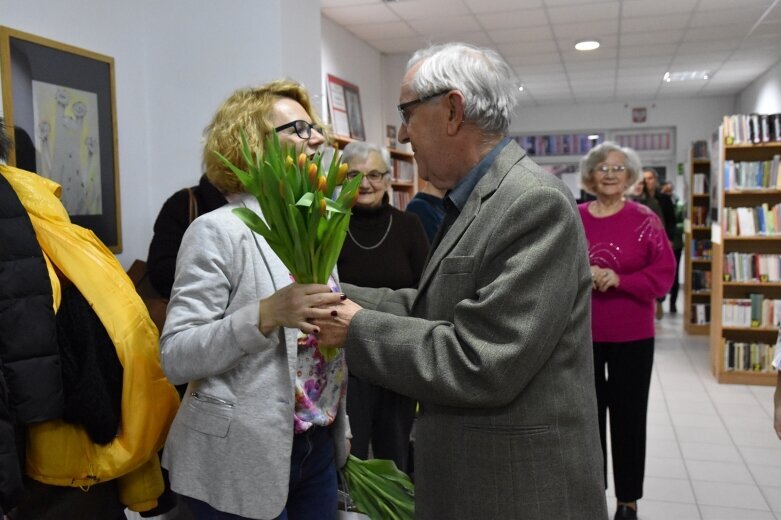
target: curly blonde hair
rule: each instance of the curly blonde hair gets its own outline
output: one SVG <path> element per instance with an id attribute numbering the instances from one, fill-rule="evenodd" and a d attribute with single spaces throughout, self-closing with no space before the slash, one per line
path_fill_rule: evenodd
<path id="1" fill-rule="evenodd" d="M 259 87 L 239 89 L 232 93 L 221 105 L 204 131 L 205 139 L 203 151 L 203 160 L 206 176 L 213 185 L 226 194 L 244 192 L 244 187 L 235 175 L 222 162 L 215 152 L 219 152 L 233 164 L 242 168 L 245 164 L 241 151 L 241 130 L 245 132 L 250 148 L 254 151 L 262 151 L 265 137 L 274 131 L 273 116 L 272 112 L 275 104 L 280 98 L 289 98 L 299 103 L 310 117 L 314 124 L 323 127 L 322 122 L 314 111 L 307 91 L 303 86 L 292 80 L 282 79 L 273 81 Z"/>

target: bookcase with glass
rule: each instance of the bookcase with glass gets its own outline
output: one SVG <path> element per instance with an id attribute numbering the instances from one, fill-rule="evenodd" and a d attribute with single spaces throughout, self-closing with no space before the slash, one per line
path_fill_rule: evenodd
<path id="1" fill-rule="evenodd" d="M 720 130 L 720 144 L 719 179 L 710 179 L 719 183 L 718 217 L 720 221 L 713 231 L 712 250 L 712 317 L 710 341 L 712 369 L 719 383 L 774 385 L 777 376 L 771 364 L 781 323 L 781 141 L 769 140 L 756 142 L 752 139 L 736 138 L 726 119 Z"/>
<path id="2" fill-rule="evenodd" d="M 712 281 L 711 262 L 712 254 L 710 221 L 710 187 L 709 183 L 711 162 L 707 154 L 707 141 L 697 141 L 690 152 L 689 168 L 688 223 L 685 227 L 684 260 L 685 264 L 684 295 L 684 326 L 687 333 L 692 334 L 707 335 L 710 329 L 711 309 L 711 287 Z"/>
<path id="3" fill-rule="evenodd" d="M 395 207 L 403 211 L 407 204 L 418 191 L 418 183 L 417 170 L 414 159 L 414 153 L 395 148 L 387 148 L 390 157 L 391 177 L 391 188 L 389 191 L 390 203 Z M 335 136 L 335 142 L 339 149 L 343 149 L 346 145 L 355 140 L 342 136 Z"/>

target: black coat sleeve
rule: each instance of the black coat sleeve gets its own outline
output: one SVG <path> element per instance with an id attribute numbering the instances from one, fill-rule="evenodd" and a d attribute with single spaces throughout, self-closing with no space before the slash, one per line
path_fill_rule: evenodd
<path id="1" fill-rule="evenodd" d="M 0 515 L 10 510 L 16 505 L 21 497 L 23 489 L 19 457 L 16 449 L 14 425 L 9 408 L 8 389 L 1 370 L 0 371 Z"/>
<path id="2" fill-rule="evenodd" d="M 676 223 L 675 208 L 672 200 L 670 196 L 663 193 L 657 193 L 657 200 L 659 201 L 662 212 L 665 231 L 669 240 L 673 240 L 675 233 Z"/>
<path id="3" fill-rule="evenodd" d="M 181 190 L 172 195 L 163 205 L 154 225 L 154 234 L 150 244 L 147 262 L 147 266 L 150 282 L 157 292 L 165 298 L 169 298 L 174 280 L 177 254 L 184 234 L 190 223 L 189 218 L 189 196 L 186 190 Z"/>

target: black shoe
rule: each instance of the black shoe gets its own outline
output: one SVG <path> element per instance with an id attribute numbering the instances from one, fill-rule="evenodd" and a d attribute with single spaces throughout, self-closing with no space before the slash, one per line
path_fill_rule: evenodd
<path id="1" fill-rule="evenodd" d="M 637 512 L 633 509 L 627 505 L 619 505 L 614 516 L 614 520 L 637 520 Z"/>

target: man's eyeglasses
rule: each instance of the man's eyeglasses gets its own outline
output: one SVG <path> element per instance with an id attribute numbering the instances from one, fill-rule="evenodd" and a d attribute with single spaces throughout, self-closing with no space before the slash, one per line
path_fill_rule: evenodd
<path id="1" fill-rule="evenodd" d="M 371 183 L 376 184 L 382 181 L 386 176 L 390 175 L 390 172 L 384 172 L 370 171 L 372 172 L 365 173 L 364 177 L 368 179 Z M 349 181 L 353 179 L 363 172 L 353 170 L 346 172 L 345 179 Z"/>
<path id="2" fill-rule="evenodd" d="M 321 127 L 303 120 L 296 120 L 282 125 L 275 128 L 275 132 L 279 132 L 288 128 L 293 128 L 298 137 L 305 140 L 311 139 L 312 129 L 322 135 L 323 131 Z"/>
<path id="3" fill-rule="evenodd" d="M 418 98 L 398 105 L 397 108 L 403 125 L 408 125 L 410 115 L 408 109 L 439 96 L 447 94 L 451 89 L 439 92 Z"/>
<path id="4" fill-rule="evenodd" d="M 595 169 L 595 171 L 601 173 L 606 174 L 611 171 L 613 174 L 618 174 L 626 171 L 626 167 L 623 165 L 617 165 L 599 164 Z"/>

